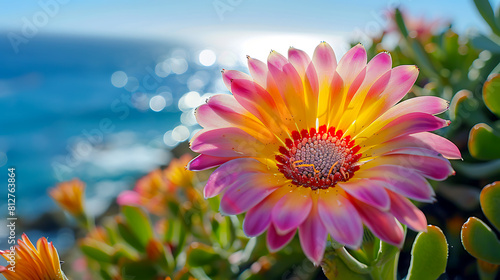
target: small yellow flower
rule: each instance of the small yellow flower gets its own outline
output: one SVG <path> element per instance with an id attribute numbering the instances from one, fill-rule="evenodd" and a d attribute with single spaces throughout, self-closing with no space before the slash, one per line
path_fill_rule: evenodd
<path id="1" fill-rule="evenodd" d="M 175 158 L 170 162 L 169 167 L 165 169 L 164 174 L 167 179 L 174 185 L 184 187 L 189 187 L 193 185 L 194 172 L 186 169 L 187 164 L 191 161 L 192 157 L 188 154 L 186 154 L 179 158 L 180 159 Z"/>
<path id="2" fill-rule="evenodd" d="M 11 251 L 10 250 L 0 251 L 0 254 L 10 263 L 5 267 L 0 265 L 0 273 L 8 280 L 25 280 L 32 279 L 55 280 L 68 280 L 61 268 L 58 254 L 56 249 L 50 241 L 49 243 L 45 237 L 40 238 L 37 243 L 37 247 L 34 246 L 29 239 L 26 234 L 22 234 L 22 239 L 18 239 L 18 245 L 14 246 L 15 250 Z"/>
<path id="3" fill-rule="evenodd" d="M 188 201 L 192 203 L 202 199 L 200 194 L 194 188 L 194 172 L 187 170 L 186 166 L 192 158 L 188 153 L 179 158 L 173 159 L 167 168 L 163 170 L 157 169 L 151 172 L 137 181 L 134 190 L 122 192 L 117 199 L 118 204 L 123 205 L 140 205 L 145 207 L 152 213 L 158 215 L 166 214 L 168 201 L 178 201 L 176 202 Z"/>
<path id="4" fill-rule="evenodd" d="M 84 212 L 84 196 L 85 184 L 78 179 L 74 179 L 66 182 L 59 183 L 55 188 L 53 188 L 49 191 L 49 195 L 58 203 L 60 207 L 67 211 L 71 214 L 76 217 L 81 216 Z"/>

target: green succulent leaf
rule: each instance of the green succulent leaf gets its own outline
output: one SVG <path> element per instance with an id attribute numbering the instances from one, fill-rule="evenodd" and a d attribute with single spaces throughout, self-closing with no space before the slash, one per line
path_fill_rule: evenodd
<path id="1" fill-rule="evenodd" d="M 471 130 L 469 135 L 468 146 L 470 154 L 474 157 L 479 159 L 488 160 L 496 159 L 500 158 L 500 145 L 497 144 L 500 143 L 500 137 L 494 134 L 493 129 L 488 125 L 483 123 L 479 123 L 474 126 Z"/>
<path id="2" fill-rule="evenodd" d="M 80 245 L 80 248 L 83 254 L 90 258 L 95 260 L 99 262 L 108 263 L 112 263 L 113 261 L 112 255 L 114 254 L 113 248 L 104 243 L 97 241 L 93 240 L 89 240 L 84 242 Z"/>
<path id="3" fill-rule="evenodd" d="M 141 244 L 141 245 L 146 246 L 148 242 L 153 236 L 153 231 L 148 217 L 145 211 L 139 207 L 126 205 L 122 207 L 122 212 L 128 225 L 132 232 L 137 238 Z"/>
<path id="4" fill-rule="evenodd" d="M 220 255 L 211 247 L 201 243 L 195 242 L 189 246 L 187 251 L 186 262 L 190 267 L 199 267 L 205 265 L 210 264 L 220 259 Z"/>
<path id="5" fill-rule="evenodd" d="M 118 232 L 125 242 L 137 250 L 141 252 L 145 252 L 145 249 L 146 245 L 142 244 L 140 241 L 133 232 L 129 225 L 124 223 L 122 220 L 118 220 L 117 223 Z"/>
<path id="6" fill-rule="evenodd" d="M 470 254 L 478 259 L 494 264 L 500 264 L 500 242 L 493 231 L 481 220 L 475 217 L 470 217 L 462 227 L 461 236 L 463 246 Z"/>
<path id="7" fill-rule="evenodd" d="M 484 102 L 490 111 L 500 117 L 500 74 L 494 74 L 484 83 L 483 90 L 483 98 Z"/>
<path id="8" fill-rule="evenodd" d="M 478 273 L 480 277 L 481 280 L 495 280 L 498 273 L 499 265 L 495 265 L 478 259 L 477 261 Z"/>
<path id="9" fill-rule="evenodd" d="M 373 278 L 368 274 L 362 274 L 355 272 L 349 268 L 333 250 L 327 250 L 324 257 L 323 261 L 321 265 L 324 273 L 327 278 L 331 280 L 334 279 L 340 279 L 361 280 L 368 280 Z"/>
<path id="10" fill-rule="evenodd" d="M 500 231 L 500 181 L 497 181 L 484 187 L 481 192 L 480 199 L 481 207 L 483 212 L 490 222 L 492 224 Z"/>
<path id="11" fill-rule="evenodd" d="M 411 254 L 412 256 L 407 280 L 436 280 L 443 272 L 444 274 L 446 268 L 448 255 L 448 245 L 445 236 L 439 227 L 429 225 L 427 228 L 427 232 L 422 232 L 418 234 L 413 244 Z"/>
<path id="12" fill-rule="evenodd" d="M 134 279 L 153 280 L 157 279 L 158 272 L 153 263 L 146 261 L 142 261 L 140 262 L 131 262 L 122 264 L 120 271 L 124 279 Z"/>
<path id="13" fill-rule="evenodd" d="M 491 5 L 489 1 L 490 0 L 474 0 L 474 2 L 480 14 L 490 27 L 494 33 L 500 36 L 500 29 L 496 22 L 495 16 Z"/>
<path id="14" fill-rule="evenodd" d="M 472 43 L 476 48 L 481 49 L 487 50 L 493 53 L 500 53 L 500 45 L 498 39 L 488 37 L 482 34 L 475 34 L 471 39 Z"/>

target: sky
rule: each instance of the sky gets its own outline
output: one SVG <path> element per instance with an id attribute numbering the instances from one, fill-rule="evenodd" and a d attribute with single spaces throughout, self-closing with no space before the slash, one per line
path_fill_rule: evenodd
<path id="1" fill-rule="evenodd" d="M 22 35 L 30 26 L 35 28 L 35 35 L 45 33 L 165 40 L 173 39 L 215 47 L 226 46 L 231 48 L 238 46 L 244 51 L 266 49 L 279 43 L 309 50 L 321 40 L 328 41 L 333 45 L 362 32 L 371 34 L 381 29 L 385 22 L 383 11 L 399 6 L 416 16 L 423 16 L 430 19 L 437 18 L 453 22 L 457 31 L 462 32 L 471 27 L 486 31 L 487 27 L 482 21 L 471 0 L 383 0 L 379 1 L 365 0 L 339 1 L 341 0 L 283 1 L 249 0 L 207 0 L 201 1 L 187 0 L 183 1 L 161 0 L 137 1 L 110 0 L 106 1 L 98 0 L 36 0 L 16 1 L 0 0 L 0 31 Z M 497 6 L 500 0 L 490 0 Z M 304 42 L 315 41 L 309 45 Z"/>

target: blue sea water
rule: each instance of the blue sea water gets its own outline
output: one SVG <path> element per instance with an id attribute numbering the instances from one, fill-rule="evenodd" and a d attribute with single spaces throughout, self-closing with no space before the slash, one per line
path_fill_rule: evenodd
<path id="1" fill-rule="evenodd" d="M 32 219 L 47 211 L 56 210 L 55 205 L 47 194 L 47 190 L 62 180 L 78 177 L 88 184 L 87 193 L 89 208 L 95 212 L 103 211 L 120 190 L 130 187 L 136 179 L 152 169 L 169 161 L 170 157 L 168 150 L 198 128 L 193 120 L 192 109 L 210 92 L 221 92 L 220 69 L 217 64 L 208 67 L 200 64 L 196 53 L 201 48 L 174 42 L 163 42 L 47 35 L 39 35 L 20 45 L 17 55 L 4 34 L 0 34 L 0 75 L 0 184 L 2 197 L 6 194 L 7 168 L 15 167 L 17 180 L 16 199 L 17 214 L 28 219 Z M 120 70 L 126 74 L 127 82 L 117 80 L 117 86 L 111 82 L 112 74 Z M 166 107 L 158 112 L 152 110 L 151 100 L 152 96 L 161 96 L 159 107 Z M 6 200 L 0 200 L 0 216 L 7 216 Z M 166 64 L 163 72 L 158 73 L 158 67 Z"/>

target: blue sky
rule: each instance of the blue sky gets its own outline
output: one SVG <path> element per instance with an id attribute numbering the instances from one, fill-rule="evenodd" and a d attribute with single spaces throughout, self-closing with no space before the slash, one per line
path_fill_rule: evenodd
<path id="1" fill-rule="evenodd" d="M 487 27 L 482 21 L 471 0 L 384 0 L 380 1 L 364 0 L 340 1 L 341 0 L 283 1 L 249 0 L 207 0 L 203 1 L 185 0 L 151 0 L 147 1 L 99 0 L 50 0 L 16 1 L 0 0 L 0 31 L 8 31 L 20 34 L 27 24 L 38 21 L 44 23 L 38 29 L 38 33 L 50 33 L 159 39 L 175 39 L 217 47 L 237 42 L 239 46 L 259 46 L 274 38 L 276 42 L 287 40 L 286 44 L 306 48 L 310 46 L 301 46 L 301 41 L 311 37 L 316 45 L 318 40 L 341 41 L 352 37 L 355 32 L 383 25 L 382 11 L 398 5 L 416 16 L 424 16 L 430 19 L 439 18 L 453 22 L 456 30 L 462 32 L 471 27 L 486 31 Z M 246 43 L 245 38 L 261 36 L 259 40 Z M 42 14 L 54 11 L 45 23 Z M 495 6 L 499 4 L 500 0 L 490 0 Z M 303 37 L 292 37 L 300 33 Z M 276 37 L 276 33 L 285 38 Z"/>
<path id="2" fill-rule="evenodd" d="M 336 0 L 290 1 L 234 0 L 183 1 L 161 0 L 139 1 L 110 0 L 106 1 L 90 0 L 83 1 L 67 0 L 12 1 L 0 0 L 0 29 L 16 31 L 20 31 L 23 25 L 23 17 L 32 21 L 37 12 L 43 11 L 42 2 L 47 6 L 51 3 L 57 3 L 58 10 L 41 29 L 45 32 L 84 33 L 89 34 L 117 34 L 125 36 L 173 35 L 177 36 L 183 32 L 197 27 L 212 28 L 214 33 L 218 30 L 248 29 L 255 30 L 335 32 L 348 32 L 369 22 L 376 19 L 376 14 L 382 10 L 400 4 L 413 14 L 450 19 L 454 22 L 460 31 L 470 26 L 482 25 L 471 0 L 444 1 L 428 0 L 385 0 L 381 1 L 365 0 L 344 1 Z M 498 4 L 500 0 L 492 0 L 493 4 Z"/>

